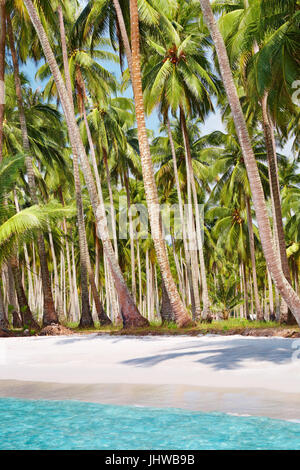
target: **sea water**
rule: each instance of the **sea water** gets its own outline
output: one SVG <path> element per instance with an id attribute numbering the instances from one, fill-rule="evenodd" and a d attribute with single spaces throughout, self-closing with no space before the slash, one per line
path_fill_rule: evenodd
<path id="1" fill-rule="evenodd" d="M 54 449 L 100 449 L 115 450 L 138 449 L 194 450 L 203 449 L 300 449 L 300 423 L 261 417 L 250 417 L 236 416 L 220 413 L 206 413 L 177 409 L 106 405 L 76 401 L 23 400 L 11 398 L 0 399 L 0 450 L 27 449 L 41 450 Z"/>

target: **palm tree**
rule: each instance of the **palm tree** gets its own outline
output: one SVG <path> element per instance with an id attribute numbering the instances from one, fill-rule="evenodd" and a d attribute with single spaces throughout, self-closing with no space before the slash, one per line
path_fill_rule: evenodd
<path id="1" fill-rule="evenodd" d="M 252 219 L 251 194 L 246 168 L 244 163 L 240 146 L 236 134 L 230 132 L 226 134 L 216 131 L 206 137 L 207 141 L 224 146 L 220 148 L 220 155 L 213 165 L 212 172 L 215 178 L 221 175 L 213 189 L 211 194 L 210 199 L 220 203 L 229 204 L 233 201 L 239 200 L 239 205 L 246 208 L 252 270 L 255 305 L 257 318 L 263 321 L 263 314 L 259 299 L 256 266 L 255 248 L 254 231 Z M 268 191 L 268 174 L 267 169 L 264 164 L 266 157 L 263 139 L 258 131 L 253 138 L 253 148 L 261 179 L 262 179 L 265 193 Z M 229 119 L 228 128 L 232 127 Z"/>
<path id="2" fill-rule="evenodd" d="M 211 295 L 213 299 L 213 310 L 217 312 L 221 312 L 224 320 L 227 320 L 229 317 L 231 312 L 238 306 L 244 304 L 242 303 L 247 301 L 243 299 L 241 294 L 238 290 L 238 282 L 237 278 L 234 274 L 230 272 L 230 266 L 229 266 L 216 275 L 214 279 L 210 279 L 210 289 Z"/>
<path id="3" fill-rule="evenodd" d="M 30 325 L 37 330 L 40 327 L 34 318 L 29 307 L 22 282 L 17 254 L 18 246 L 28 237 L 32 237 L 33 231 L 47 228 L 49 220 L 55 220 L 60 217 L 63 211 L 58 205 L 51 204 L 47 207 L 35 206 L 30 207 L 15 213 L 12 208 L 7 202 L 7 198 L 14 186 L 18 176 L 24 164 L 24 159 L 21 155 L 13 157 L 6 157 L 0 164 L 0 183 L 1 187 L 0 206 L 0 265 L 5 261 L 10 260 L 18 301 L 22 318 L 23 325 Z"/>
<path id="4" fill-rule="evenodd" d="M 212 72 L 206 53 L 205 47 L 209 46 L 206 30 L 198 28 L 199 23 L 196 19 L 200 9 L 198 5 L 194 3 L 178 2 L 178 7 L 173 17 L 170 12 L 168 18 L 161 16 L 161 24 L 159 30 L 164 31 L 160 36 L 160 42 L 148 39 L 149 48 L 152 56 L 145 55 L 145 72 L 144 76 L 145 100 L 149 113 L 157 103 L 162 111 L 163 115 L 167 118 L 169 107 L 174 114 L 180 109 L 180 120 L 183 137 L 186 159 L 189 201 L 192 205 L 192 197 L 195 207 L 195 232 L 199 254 L 203 302 L 202 318 L 206 318 L 209 314 L 209 300 L 203 250 L 203 245 L 201 225 L 195 179 L 191 156 L 191 151 L 187 125 L 186 116 L 195 113 L 202 118 L 213 108 L 211 100 L 211 96 L 218 93 L 218 86 L 217 79 Z M 194 222 L 190 221 L 193 227 Z M 201 313 L 197 312 L 197 316 Z"/>
<path id="5" fill-rule="evenodd" d="M 261 2 L 253 1 L 250 6 L 249 1 L 241 2 L 240 8 L 229 13 L 220 19 L 225 38 L 229 38 L 231 56 L 231 60 L 242 62 L 244 82 L 246 91 L 252 106 L 260 113 L 269 165 L 269 174 L 273 214 L 275 242 L 279 249 L 282 268 L 287 279 L 291 284 L 291 280 L 286 251 L 286 247 L 281 205 L 276 154 L 276 145 L 274 133 L 275 124 L 279 125 L 284 133 L 286 132 L 287 122 L 281 123 L 283 114 L 295 114 L 295 108 L 291 100 L 291 84 L 298 78 L 297 47 L 297 37 L 299 33 L 295 27 L 294 20 L 297 8 L 294 2 L 284 3 L 271 0 L 265 0 Z M 229 16 L 238 18 L 231 31 L 227 28 Z M 286 311 L 282 316 L 283 321 L 290 323 L 295 319 Z"/>
<path id="6" fill-rule="evenodd" d="M 33 203 L 36 204 L 38 203 L 36 186 L 31 153 L 26 121 L 24 110 L 18 61 L 14 41 L 12 28 L 10 19 L 8 16 L 8 29 L 11 53 L 14 67 L 14 73 L 17 99 L 22 135 L 23 145 L 26 156 L 25 161 L 27 172 L 30 195 Z M 38 238 L 38 247 L 41 266 L 42 283 L 43 287 L 44 301 L 44 310 L 43 321 L 44 325 L 48 325 L 52 323 L 58 323 L 59 321 L 55 308 L 51 289 L 49 271 L 47 261 L 44 239 L 41 234 Z"/>
<path id="7" fill-rule="evenodd" d="M 64 214 L 64 210 L 60 206 L 51 204 L 47 206 L 39 206 L 35 205 L 20 211 L 6 220 L 0 226 L 0 262 L 10 259 L 19 306 L 22 319 L 23 326 L 30 326 L 34 329 L 40 329 L 39 325 L 34 318 L 29 306 L 23 285 L 22 278 L 19 267 L 19 262 L 15 252 L 19 243 L 32 237 L 34 232 L 42 229 L 47 232 L 49 220 L 56 220 Z"/>
<path id="8" fill-rule="evenodd" d="M 129 217 L 129 231 L 131 258 L 131 275 L 132 293 L 135 300 L 136 297 L 135 256 L 134 238 L 131 209 L 130 186 L 130 173 L 138 177 L 140 176 L 140 167 L 138 151 L 138 142 L 134 131 L 131 127 L 135 121 L 134 110 L 134 105 L 131 99 L 117 97 L 109 99 L 105 106 L 103 102 L 93 106 L 89 113 L 88 117 L 89 127 L 91 128 L 97 153 L 103 159 L 108 186 L 111 211 L 111 218 L 113 235 L 115 242 L 117 246 L 116 228 L 116 218 L 113 199 L 112 178 L 116 179 L 120 178 L 125 187 Z M 115 251 L 118 255 L 118 250 L 116 245 Z M 109 159 L 111 163 L 109 167 Z"/>
<path id="9" fill-rule="evenodd" d="M 130 15 L 131 29 L 134 24 L 136 29 L 131 31 L 131 51 L 130 49 L 127 31 L 125 26 L 124 13 L 128 13 L 125 3 L 122 7 L 117 0 L 114 0 L 115 15 L 111 8 L 107 9 L 103 8 L 103 4 L 97 2 L 94 9 L 90 1 L 82 15 L 88 18 L 86 23 L 85 32 L 92 30 L 94 35 L 99 35 L 103 30 L 105 22 L 105 18 L 109 17 L 113 24 L 117 24 L 116 30 L 122 39 L 121 43 L 121 47 L 125 52 L 131 75 L 135 100 L 136 115 L 138 127 L 138 135 L 145 187 L 152 235 L 155 240 L 155 244 L 157 256 L 161 271 L 164 277 L 165 285 L 170 299 L 178 324 L 184 324 L 190 322 L 189 317 L 186 312 L 179 295 L 170 271 L 166 248 L 161 231 L 159 219 L 157 190 L 155 184 L 153 169 L 150 153 L 149 144 L 146 133 L 142 96 L 140 96 L 141 90 L 140 56 L 139 51 L 139 37 L 138 24 L 134 23 L 139 21 L 137 7 L 135 4 L 130 4 Z M 133 69 L 133 52 L 136 53 L 135 72 Z M 91 24 L 89 17 L 96 19 L 95 25 Z M 146 5 L 147 14 L 150 12 L 146 2 L 143 2 L 143 6 Z"/>
<path id="10" fill-rule="evenodd" d="M 145 118 L 142 87 L 139 36 L 139 20 L 137 0 L 130 0 L 130 7 L 131 43 L 132 82 L 135 104 L 138 133 L 139 146 L 140 150 L 143 176 L 146 197 L 148 208 L 152 236 L 158 261 L 166 290 L 173 309 L 176 321 L 179 326 L 188 325 L 191 321 L 181 300 L 175 283 L 171 273 L 165 242 L 163 236 L 160 219 L 158 195 L 154 177 L 154 173 L 145 123 Z"/>
<path id="11" fill-rule="evenodd" d="M 221 35 L 214 17 L 209 0 L 199 0 L 206 23 L 209 29 L 214 42 L 223 81 L 235 124 L 236 130 L 242 150 L 251 189 L 253 202 L 256 214 L 262 246 L 268 267 L 270 271 L 276 286 L 285 301 L 290 308 L 299 325 L 300 323 L 300 299 L 290 285 L 283 274 L 277 254 L 274 248 L 271 229 L 268 217 L 266 205 L 262 186 L 244 117 L 234 82 L 224 41 Z"/>
<path id="12" fill-rule="evenodd" d="M 60 39 L 62 52 L 62 68 L 64 72 L 65 80 L 70 99 L 73 103 L 72 81 L 76 92 L 78 108 L 83 111 L 85 118 L 84 98 L 85 94 L 84 83 L 82 75 L 88 76 L 91 85 L 98 85 L 94 75 L 100 76 L 104 75 L 110 85 L 114 83 L 111 77 L 97 62 L 92 59 L 88 53 L 76 38 L 71 37 L 69 43 L 72 49 L 68 51 L 66 40 L 65 26 L 62 6 L 60 3 L 57 8 L 59 20 Z M 78 214 L 77 218 L 79 234 L 80 260 L 81 266 L 80 272 L 81 276 L 82 310 L 80 323 L 82 327 L 89 327 L 93 325 L 89 302 L 88 287 L 88 276 L 89 278 L 91 287 L 98 315 L 99 320 L 101 324 L 110 324 L 111 322 L 105 313 L 98 294 L 94 279 L 94 274 L 91 265 L 87 244 L 84 220 L 84 214 L 83 209 L 78 161 L 77 155 L 73 155 L 73 160 L 75 187 Z M 51 77 L 45 89 L 48 98 L 55 93 L 55 84 L 52 77 Z M 44 78 L 51 73 L 47 63 L 39 71 L 38 76 Z M 94 51 L 94 55 L 101 58 L 101 51 Z M 104 85 L 97 86 L 97 91 L 102 86 L 106 89 Z M 69 20 L 68 26 L 72 25 Z M 106 53 L 105 57 L 110 54 Z"/>
<path id="13" fill-rule="evenodd" d="M 143 326 L 149 322 L 140 315 L 127 287 L 115 257 L 114 252 L 109 237 L 102 194 L 98 195 L 89 163 L 81 138 L 74 113 L 72 104 L 65 86 L 54 55 L 44 29 L 39 18 L 36 10 L 31 0 L 24 0 L 25 5 L 38 35 L 46 58 L 54 78 L 64 112 L 68 128 L 71 145 L 73 149 L 80 157 L 82 167 L 94 213 L 97 222 L 97 226 L 115 283 L 119 298 L 124 326 Z"/>

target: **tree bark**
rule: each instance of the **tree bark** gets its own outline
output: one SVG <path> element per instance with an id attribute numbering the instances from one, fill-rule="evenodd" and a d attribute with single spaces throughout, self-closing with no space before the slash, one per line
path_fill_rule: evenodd
<path id="1" fill-rule="evenodd" d="M 131 207 L 130 195 L 129 184 L 129 177 L 127 173 L 125 171 L 124 176 L 125 185 L 127 200 L 127 208 L 129 216 L 129 228 L 130 246 L 131 268 L 131 276 L 132 294 L 135 301 L 137 296 L 136 287 L 135 263 L 135 258 L 134 237 L 132 220 Z"/>
<path id="2" fill-rule="evenodd" d="M 25 292 L 23 287 L 21 274 L 18 261 L 16 257 L 11 257 L 11 264 L 17 296 L 21 314 L 23 327 L 24 326 L 38 330 L 40 328 L 38 324 L 34 319 L 31 311 L 28 304 Z"/>
<path id="3" fill-rule="evenodd" d="M 191 256 L 188 247 L 186 226 L 184 218 L 183 204 L 182 199 L 179 178 L 177 165 L 175 148 L 169 119 L 166 117 L 167 126 L 169 139 L 171 150 L 173 165 L 175 181 L 178 199 L 180 220 L 181 223 L 184 251 L 186 262 L 187 274 L 191 300 L 193 318 L 197 320 L 197 314 L 200 313 L 200 304 L 198 284 L 198 277 L 194 271 L 191 266 Z"/>
<path id="4" fill-rule="evenodd" d="M 276 235 L 275 239 L 277 240 L 282 269 L 287 281 L 292 285 L 286 249 L 286 244 L 283 224 L 280 191 L 277 163 L 276 147 L 273 126 L 269 115 L 267 102 L 268 98 L 268 94 L 266 91 L 261 101 L 263 124 L 263 128 L 266 147 L 266 151 L 268 160 L 270 185 L 272 204 L 274 227 L 274 231 L 276 231 Z M 289 324 L 291 325 L 295 324 L 295 320 L 291 312 L 287 307 L 287 305 L 283 305 L 280 317 L 281 323 Z"/>
<path id="5" fill-rule="evenodd" d="M 5 328 L 9 327 L 9 324 L 5 308 L 2 294 L 1 289 L 0 287 L 0 328 Z"/>
<path id="6" fill-rule="evenodd" d="M 269 317 L 271 321 L 275 321 L 276 317 L 274 309 L 274 303 L 273 292 L 272 279 L 269 270 L 267 270 L 268 284 L 269 302 Z"/>
<path id="7" fill-rule="evenodd" d="M 110 175 L 106 150 L 107 149 L 103 149 L 103 159 L 105 167 L 107 183 L 108 185 L 110 204 L 110 208 L 111 218 L 113 237 L 114 245 L 114 249 L 117 260 L 118 258 L 118 247 L 117 242 L 116 223 L 116 219 L 114 205 L 112 188 Z M 134 299 L 135 301 L 135 296 Z"/>
<path id="8" fill-rule="evenodd" d="M 249 239 L 251 259 L 252 269 L 253 283 L 254 295 L 256 314 L 258 321 L 264 321 L 264 317 L 263 312 L 260 305 L 258 289 L 257 278 L 256 265 L 255 252 L 255 248 L 253 228 L 250 198 L 246 195 L 246 203 L 247 217 L 248 225 Z"/>
<path id="9" fill-rule="evenodd" d="M 114 7 L 116 11 L 117 18 L 120 30 L 123 43 L 126 57 L 130 73 L 131 76 L 132 74 L 132 61 L 131 50 L 126 28 L 124 20 L 122 11 L 118 0 L 113 0 Z"/>
<path id="10" fill-rule="evenodd" d="M 185 115 L 182 107 L 180 107 L 180 119 L 187 161 L 186 163 L 192 189 L 194 202 L 195 212 L 196 230 L 196 234 L 197 244 L 199 255 L 200 272 L 201 278 L 202 290 L 203 310 L 201 315 L 204 320 L 210 316 L 210 304 L 207 284 L 205 263 L 204 259 L 203 244 L 201 230 L 200 218 L 198 208 L 198 201 L 193 168 L 192 164 L 192 160 L 189 141 Z"/>
<path id="11" fill-rule="evenodd" d="M 82 328 L 86 328 L 93 327 L 94 325 L 90 307 L 88 287 L 88 250 L 86 238 L 83 206 L 81 190 L 80 176 L 77 152 L 73 150 L 73 168 L 75 189 L 76 199 L 77 217 L 79 240 L 80 262 L 80 274 L 81 296 L 81 314 L 79 326 Z M 58 11 L 60 35 L 66 86 L 70 102 L 74 111 L 71 80 L 69 70 L 68 54 L 67 49 L 66 38 L 63 15 L 62 5 L 59 3 L 57 11 Z"/>
<path id="12" fill-rule="evenodd" d="M 165 288 L 163 278 L 162 280 L 161 286 L 162 288 L 162 296 L 161 307 L 161 311 L 162 325 L 167 324 L 173 321 L 174 320 L 172 307 L 166 290 Z"/>
<path id="13" fill-rule="evenodd" d="M 237 133 L 241 147 L 247 171 L 252 194 L 253 201 L 264 255 L 275 284 L 287 304 L 290 308 L 300 326 L 300 299 L 287 281 L 281 268 L 281 264 L 276 252 L 273 242 L 272 234 L 265 201 L 264 194 L 258 170 L 249 135 L 233 78 L 224 41 L 221 35 L 214 17 L 209 0 L 199 0 L 201 5 L 202 11 L 216 48 L 221 73 L 231 109 Z"/>
<path id="14" fill-rule="evenodd" d="M 132 74 L 131 76 L 134 96 L 138 134 L 139 147 L 140 151 L 144 184 L 149 215 L 151 230 L 158 262 L 165 285 L 174 313 L 177 325 L 181 327 L 191 323 L 191 319 L 188 314 L 179 295 L 177 288 L 171 273 L 165 242 L 163 236 L 160 222 L 159 205 L 157 190 L 154 175 L 154 171 L 150 151 L 145 122 L 142 86 L 140 64 L 139 25 L 137 0 L 130 0 L 131 43 Z"/>

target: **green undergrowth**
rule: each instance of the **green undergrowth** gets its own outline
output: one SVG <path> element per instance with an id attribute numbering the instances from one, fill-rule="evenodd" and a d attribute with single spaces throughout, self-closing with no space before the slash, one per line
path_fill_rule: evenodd
<path id="1" fill-rule="evenodd" d="M 188 335 L 193 336 L 201 334 L 242 334 L 250 330 L 270 330 L 274 329 L 279 332 L 289 329 L 295 331 L 300 334 L 300 329 L 296 324 L 295 326 L 281 325 L 276 322 L 266 322 L 252 321 L 244 319 L 232 319 L 222 321 L 214 321 L 211 323 L 197 323 L 193 326 L 185 328 L 180 328 L 174 323 L 170 323 L 162 325 L 157 321 L 151 322 L 148 327 L 138 328 L 131 328 L 125 329 L 113 325 L 109 326 L 102 326 L 97 322 L 93 328 L 79 328 L 78 323 L 72 322 L 66 322 L 62 324 L 70 329 L 75 333 L 80 334 L 90 334 L 95 333 L 113 335 L 132 335 L 136 336 L 157 335 Z M 9 330 L 17 336 L 24 336 L 24 328 L 20 329 Z M 32 336 L 39 333 L 31 330 L 26 332 L 26 336 Z"/>
<path id="2" fill-rule="evenodd" d="M 198 323 L 194 326 L 186 328 L 178 328 L 176 324 L 172 323 L 161 325 L 156 322 L 150 322 L 149 327 L 123 329 L 119 327 L 112 326 L 102 327 L 96 324 L 95 328 L 83 329 L 77 328 L 75 324 L 67 324 L 68 327 L 79 333 L 93 333 L 97 332 L 102 334 L 121 335 L 178 335 L 187 334 L 192 335 L 223 332 L 242 332 L 247 329 L 292 329 L 299 330 L 298 326 L 289 326 L 281 325 L 276 322 L 267 322 L 251 321 L 244 319 L 231 319 L 224 321 L 214 321 L 211 323 Z"/>

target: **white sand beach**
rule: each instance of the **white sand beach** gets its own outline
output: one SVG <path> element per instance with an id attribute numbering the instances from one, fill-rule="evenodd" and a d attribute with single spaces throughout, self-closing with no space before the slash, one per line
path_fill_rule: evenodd
<path id="1" fill-rule="evenodd" d="M 75 399 L 108 403 L 148 406 L 172 406 L 209 411 L 222 411 L 243 414 L 264 415 L 289 419 L 300 419 L 300 369 L 299 340 L 280 338 L 263 338 L 231 336 L 168 337 L 164 336 L 148 337 L 113 336 L 92 334 L 71 336 L 18 338 L 0 339 L 0 396 L 8 396 L 38 399 Z"/>

